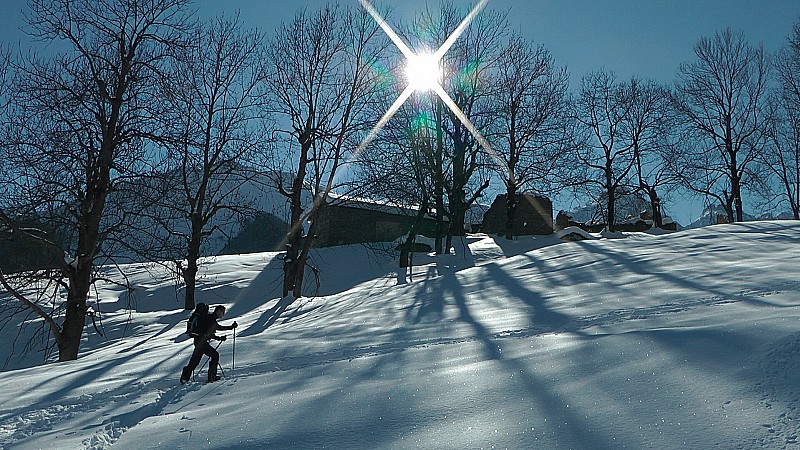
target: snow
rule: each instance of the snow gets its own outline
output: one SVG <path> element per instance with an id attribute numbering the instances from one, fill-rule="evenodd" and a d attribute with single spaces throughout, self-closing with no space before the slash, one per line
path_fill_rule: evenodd
<path id="1" fill-rule="evenodd" d="M 128 296 L 115 284 L 98 285 L 106 339 L 89 329 L 78 361 L 12 369 L 0 373 L 0 439 L 1 448 L 135 449 L 390 448 L 778 448 L 797 445 L 800 428 L 800 294 L 800 222 L 774 221 L 712 226 L 663 235 L 625 233 L 609 239 L 595 233 L 590 240 L 562 243 L 554 236 L 508 240 L 475 234 L 454 245 L 456 256 L 415 255 L 414 274 L 403 278 L 385 254 L 360 246 L 320 249 L 314 258 L 321 270 L 320 297 L 280 300 L 280 265 L 271 252 L 209 259 L 199 286 L 199 300 L 229 306 L 223 325 L 238 320 L 234 370 L 232 336 L 220 346 L 225 377 L 220 383 L 179 385 L 179 372 L 190 356 L 191 344 L 183 333 L 187 316 L 168 278 L 157 277 L 157 266 L 133 265 L 124 268 L 137 287 L 131 322 L 126 328 Z"/>

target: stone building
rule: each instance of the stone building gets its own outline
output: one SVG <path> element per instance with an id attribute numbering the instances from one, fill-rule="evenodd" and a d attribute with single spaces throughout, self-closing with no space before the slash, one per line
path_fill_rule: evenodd
<path id="1" fill-rule="evenodd" d="M 418 211 L 414 208 L 392 205 L 365 200 L 338 198 L 333 202 L 322 204 L 318 213 L 315 246 L 321 247 L 374 242 L 391 242 L 402 236 L 406 235 L 416 220 Z M 435 219 L 426 214 L 418 228 L 418 234 L 429 237 L 435 237 L 436 223 Z M 447 229 L 447 221 L 442 228 Z"/>
<path id="2" fill-rule="evenodd" d="M 517 202 L 513 228 L 513 234 L 517 236 L 522 235 L 548 235 L 553 233 L 553 215 L 552 202 L 548 198 L 527 193 L 517 194 Z M 481 231 L 488 234 L 506 234 L 507 209 L 506 194 L 500 194 L 495 200 L 484 216 Z"/>

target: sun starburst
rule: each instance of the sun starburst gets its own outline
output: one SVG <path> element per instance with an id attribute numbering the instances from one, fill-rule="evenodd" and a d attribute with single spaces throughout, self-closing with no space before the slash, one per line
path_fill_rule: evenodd
<path id="1" fill-rule="evenodd" d="M 418 53 L 408 60 L 405 70 L 406 77 L 409 84 L 417 91 L 425 91 L 432 90 L 439 84 L 441 73 L 440 61 L 436 59 L 435 55 L 428 53 Z"/>
<path id="2" fill-rule="evenodd" d="M 416 53 L 411 50 L 375 9 L 368 0 L 360 0 L 361 4 L 369 13 L 406 58 L 406 75 L 408 84 L 399 96 L 368 134 L 356 150 L 354 156 L 359 155 L 372 141 L 410 96 L 416 91 L 433 91 L 471 133 L 479 143 L 496 161 L 500 161 L 497 155 L 486 140 L 442 87 L 442 78 L 441 61 L 443 57 L 486 4 L 489 0 L 481 0 L 460 23 L 439 48 L 433 53 L 424 52 Z"/>

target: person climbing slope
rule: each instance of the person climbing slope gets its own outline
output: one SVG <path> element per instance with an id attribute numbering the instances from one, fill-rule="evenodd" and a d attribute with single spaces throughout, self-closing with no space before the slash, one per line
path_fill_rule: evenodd
<path id="1" fill-rule="evenodd" d="M 231 326 L 224 326 L 216 322 L 223 317 L 226 311 L 225 307 L 221 305 L 217 305 L 214 309 L 213 313 L 208 313 L 206 305 L 198 304 L 198 307 L 192 315 L 189 321 L 187 333 L 194 338 L 194 350 L 187 366 L 183 368 L 180 380 L 182 384 L 189 383 L 194 369 L 198 366 L 204 354 L 210 357 L 208 376 L 208 382 L 215 382 L 221 378 L 217 375 L 217 371 L 219 364 L 219 352 L 209 344 L 210 340 L 226 341 L 226 336 L 216 336 L 216 330 L 234 330 L 238 325 L 235 320 Z M 205 306 L 205 313 L 201 312 Z"/>

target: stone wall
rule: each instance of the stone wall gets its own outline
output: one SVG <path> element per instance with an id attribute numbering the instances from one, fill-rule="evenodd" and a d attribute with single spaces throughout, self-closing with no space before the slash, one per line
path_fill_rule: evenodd
<path id="1" fill-rule="evenodd" d="M 320 208 L 316 233 L 315 247 L 321 247 L 376 242 L 391 242 L 402 236 L 406 235 L 416 220 L 416 211 L 405 209 L 367 205 L 360 207 L 355 205 L 323 204 Z M 430 237 L 435 237 L 436 224 L 434 219 L 425 217 L 419 227 L 418 234 Z M 444 228 L 448 227 L 445 222 Z"/>
<path id="2" fill-rule="evenodd" d="M 64 255 L 55 247 L 45 243 L 41 240 L 17 233 L 15 234 L 3 229 L 0 233 L 0 270 L 7 274 L 15 272 L 59 268 L 64 264 Z M 47 238 L 52 239 L 52 233 Z"/>
<path id="3" fill-rule="evenodd" d="M 553 217 L 552 202 L 548 198 L 527 193 L 517 194 L 517 202 L 513 228 L 513 234 L 517 236 L 524 235 L 548 235 L 553 233 Z M 488 234 L 505 234 L 506 230 L 507 204 L 507 194 L 500 194 L 495 200 L 484 216 L 481 231 Z"/>

